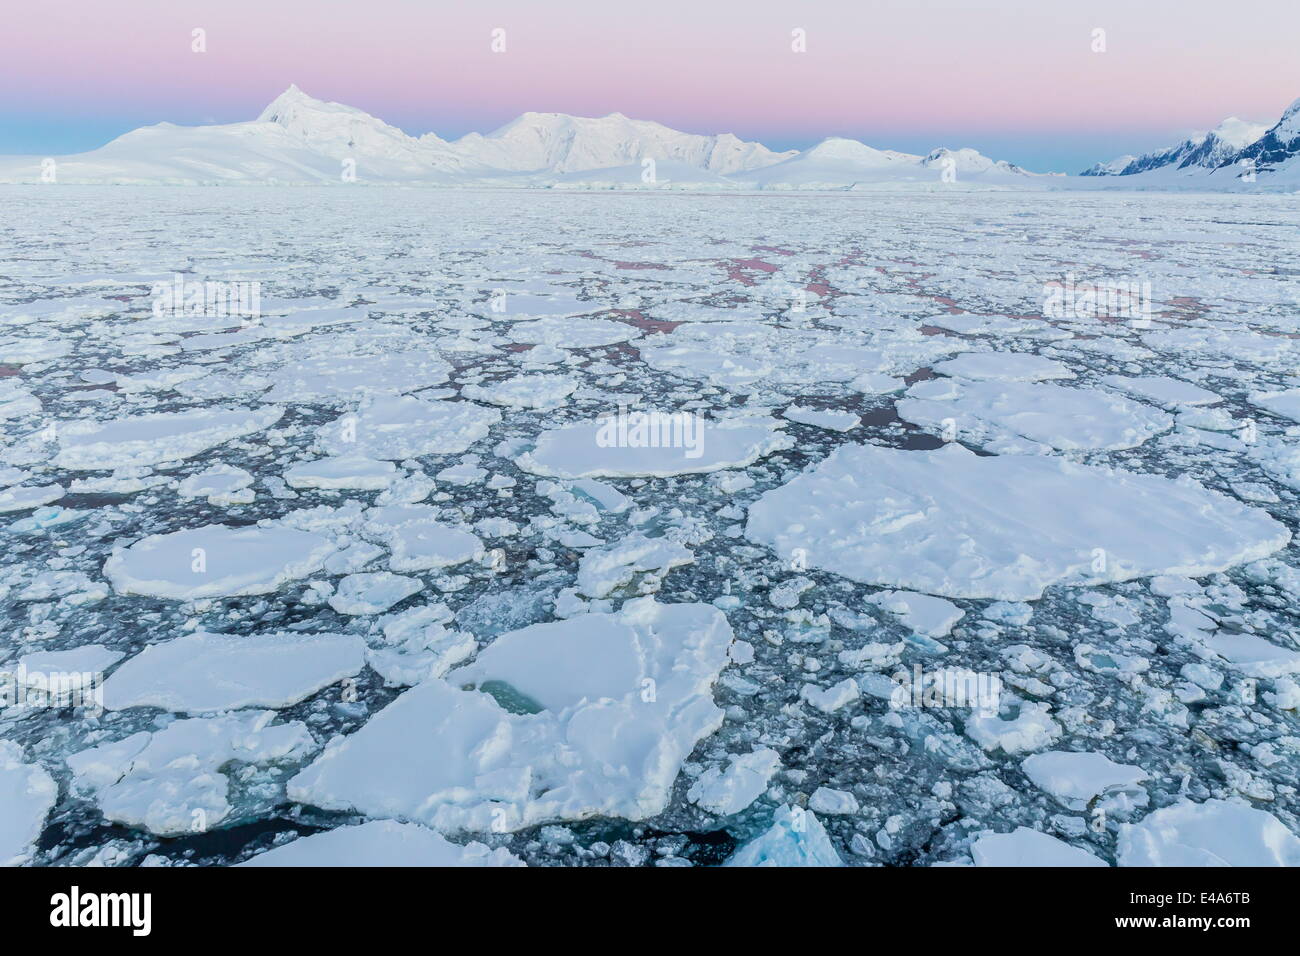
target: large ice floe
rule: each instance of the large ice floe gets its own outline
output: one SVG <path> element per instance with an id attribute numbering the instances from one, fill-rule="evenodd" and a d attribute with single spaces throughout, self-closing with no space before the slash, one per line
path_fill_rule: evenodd
<path id="1" fill-rule="evenodd" d="M 454 844 L 430 829 L 414 824 L 376 819 L 356 826 L 346 826 L 300 838 L 253 857 L 241 865 L 256 867 L 484 867 L 523 866 L 524 862 L 503 848 L 493 850 L 481 843 L 472 842 L 465 846 Z"/>
<path id="2" fill-rule="evenodd" d="M 1288 866 L 1300 866 L 1300 839 L 1268 811 L 1243 804 L 1219 800 L 1200 802 L 1183 801 L 1150 814 L 1136 824 L 1125 825 L 1119 832 L 1118 862 L 1124 866 Z"/>
<path id="3" fill-rule="evenodd" d="M 470 664 L 406 691 L 354 735 L 333 741 L 317 760 L 288 783 L 292 798 L 321 807 L 424 822 L 441 830 L 503 831 L 555 820 L 577 820 L 597 814 L 643 819 L 663 810 L 682 762 L 701 738 L 717 729 L 723 717 L 709 690 L 726 662 L 732 631 L 719 610 L 699 604 L 667 605 L 646 598 L 628 602 L 618 614 L 589 613 L 567 621 L 539 624 L 500 636 Z"/>
<path id="4" fill-rule="evenodd" d="M 103 569 L 104 575 L 120 593 L 144 595 L 181 600 L 262 594 L 274 591 L 287 582 L 306 576 L 317 570 L 336 549 L 330 537 L 286 527 L 236 527 L 209 525 L 199 528 L 146 537 L 107 559 Z"/>
<path id="5" fill-rule="evenodd" d="M 905 421 L 951 430 L 953 438 L 972 434 L 989 437 L 1002 443 L 994 448 L 1015 452 L 1017 438 L 1064 451 L 1131 448 L 1173 427 L 1172 419 L 1165 413 L 1117 395 L 1048 383 L 986 381 L 963 383 L 946 380 L 932 380 L 912 386 L 906 398 L 898 403 L 898 413 Z"/>
<path id="6" fill-rule="evenodd" d="M 685 412 L 630 412 L 625 422 L 613 416 L 543 432 L 534 448 L 515 459 L 520 468 L 537 475 L 568 478 L 603 477 L 663 476 L 708 472 L 747 465 L 773 451 L 792 446 L 792 438 L 780 431 L 780 423 L 774 420 L 752 419 L 713 421 Z"/>
<path id="7" fill-rule="evenodd" d="M 750 509 L 745 534 L 787 556 L 799 551 L 808 563 L 861 582 L 960 598 L 989 598 L 1014 601 L 1039 598 L 1046 587 L 1057 584 L 1099 584 L 1158 574 L 1204 575 L 1270 555 L 1286 545 L 1291 533 L 1269 515 L 1188 480 L 1177 481 L 1034 456 L 981 457 L 956 444 L 930 452 L 849 445 L 782 487 L 765 493 Z"/>
<path id="8" fill-rule="evenodd" d="M 344 678 L 356 675 L 363 666 L 364 644 L 358 636 L 335 634 L 301 634 L 287 633 L 240 636 L 195 633 L 147 647 L 116 670 L 103 688 L 104 705 L 111 709 L 148 706 L 183 713 L 217 712 L 248 707 L 279 708 L 289 706 Z"/>
<path id="9" fill-rule="evenodd" d="M 125 418 L 104 422 L 75 422 L 58 429 L 59 448 L 54 463 L 70 470 L 107 470 L 188 459 L 225 442 L 266 428 L 278 421 L 283 413 L 282 407 L 271 406 L 255 410 L 235 409 L 207 409 L 175 413 L 161 413 Z"/>

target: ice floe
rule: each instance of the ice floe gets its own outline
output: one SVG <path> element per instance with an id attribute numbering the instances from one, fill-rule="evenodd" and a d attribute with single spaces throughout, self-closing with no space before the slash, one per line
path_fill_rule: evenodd
<path id="1" fill-rule="evenodd" d="M 1198 803 L 1186 800 L 1150 813 L 1138 823 L 1122 825 L 1119 832 L 1117 855 L 1120 866 L 1202 867 L 1207 866 L 1300 866 L 1300 839 L 1269 812 L 1238 803 L 1214 799 Z"/>
<path id="2" fill-rule="evenodd" d="M 504 848 L 493 850 L 481 843 L 473 842 L 463 846 L 452 843 L 438 833 L 420 825 L 384 820 L 376 820 L 353 826 L 345 826 L 301 837 L 253 857 L 239 865 L 255 867 L 482 867 L 523 866 L 524 862 Z"/>
<path id="3" fill-rule="evenodd" d="M 102 571 L 119 593 L 192 601 L 204 598 L 265 594 L 316 571 L 337 550 L 330 537 L 286 527 L 232 527 L 221 525 L 209 525 L 198 528 L 149 536 L 110 556 Z"/>
<path id="4" fill-rule="evenodd" d="M 279 633 L 251 635 L 227 635 L 198 632 L 149 646 L 119 667 L 103 686 L 104 703 L 107 708 L 156 707 L 179 713 L 206 713 L 250 707 L 285 708 L 344 678 L 356 675 L 362 669 L 364 646 L 360 638 L 352 635 Z"/>
<path id="5" fill-rule="evenodd" d="M 1037 456 L 980 457 L 955 444 L 930 452 L 847 445 L 784 486 L 765 493 L 750 509 L 745 535 L 787 557 L 799 549 L 809 563 L 857 581 L 951 597 L 1033 600 L 1052 584 L 1094 584 L 1159 574 L 1202 575 L 1265 557 L 1287 544 L 1291 533 L 1266 514 L 1192 482 L 1083 465 Z"/>
<path id="6" fill-rule="evenodd" d="M 376 816 L 420 820 L 440 830 L 511 830 L 551 820 L 578 819 L 595 813 L 641 820 L 663 809 L 682 761 L 700 739 L 718 728 L 723 718 L 709 691 L 725 663 L 732 633 L 720 611 L 704 604 L 663 605 L 646 598 L 628 602 L 618 614 L 591 613 L 502 634 L 469 665 L 406 691 L 355 734 L 331 744 L 317 761 L 289 781 L 292 798 L 329 809 L 352 809 Z"/>

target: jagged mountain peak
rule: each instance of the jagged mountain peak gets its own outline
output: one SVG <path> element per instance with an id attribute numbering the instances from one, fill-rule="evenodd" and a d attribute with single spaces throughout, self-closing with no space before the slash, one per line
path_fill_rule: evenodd
<path id="1" fill-rule="evenodd" d="M 1136 156 L 1124 156 L 1106 163 L 1099 163 L 1080 174 L 1087 176 L 1127 176 L 1166 168 L 1189 171 L 1212 170 L 1232 162 L 1240 151 L 1261 138 L 1268 129 L 1267 125 L 1234 117 L 1227 118 L 1212 130 L 1193 134 L 1178 144 Z"/>

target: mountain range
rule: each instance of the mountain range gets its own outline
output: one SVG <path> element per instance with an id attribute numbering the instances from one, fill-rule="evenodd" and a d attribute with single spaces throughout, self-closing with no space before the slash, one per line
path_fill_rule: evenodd
<path id="1" fill-rule="evenodd" d="M 1232 181 L 1253 182 L 1262 176 L 1267 181 L 1300 183 L 1300 102 L 1300 98 L 1291 104 L 1275 124 L 1256 123 L 1230 117 L 1213 130 L 1197 134 L 1175 145 L 1137 156 L 1126 155 L 1105 163 L 1098 163 L 1079 174 L 1091 177 L 1137 177 L 1145 183 L 1159 179 L 1174 182 L 1217 184 Z"/>
<path id="2" fill-rule="evenodd" d="M 1062 174 L 1037 174 L 969 149 L 937 148 L 925 156 L 875 148 L 851 139 L 831 137 L 805 150 L 778 152 L 730 134 L 699 135 L 615 113 L 598 119 L 529 111 L 489 134 L 470 133 L 450 142 L 430 133 L 415 137 L 355 107 L 318 100 L 292 85 L 251 122 L 191 127 L 162 123 L 133 130 L 94 151 L 64 157 L 0 156 L 0 182 L 143 184 L 313 184 L 340 183 L 556 188 L 799 189 L 856 190 L 890 188 L 1062 188 L 1068 179 Z M 1273 127 L 1231 118 L 1212 131 L 1160 151 L 1101 163 L 1068 180 L 1071 186 L 1149 188 L 1219 187 L 1239 180 L 1249 158 L 1259 179 L 1300 183 L 1300 104 L 1298 100 Z"/>

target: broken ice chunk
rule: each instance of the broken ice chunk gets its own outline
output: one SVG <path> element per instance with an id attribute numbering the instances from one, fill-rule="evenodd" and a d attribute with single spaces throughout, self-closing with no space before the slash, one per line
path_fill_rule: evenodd
<path id="1" fill-rule="evenodd" d="M 1024 827 L 1018 827 L 1014 832 L 1006 834 L 987 833 L 978 838 L 970 848 L 976 867 L 1106 867 L 1107 863 L 1088 851 L 1071 845 L 1041 832 Z"/>

